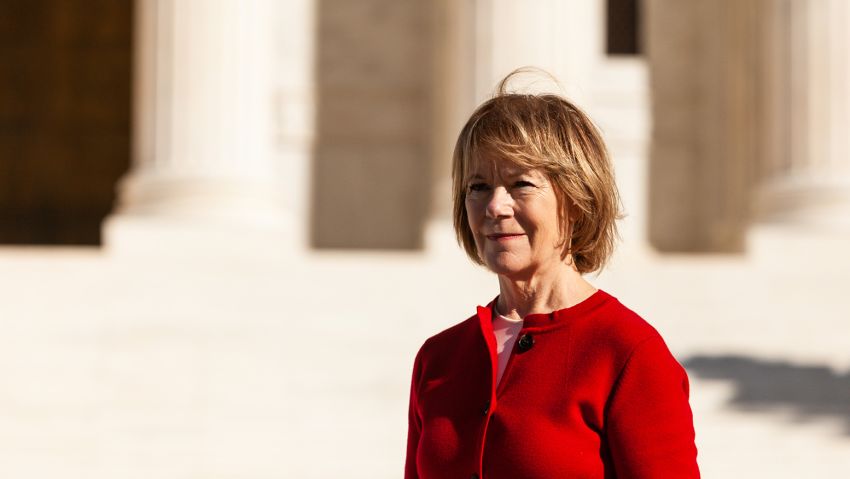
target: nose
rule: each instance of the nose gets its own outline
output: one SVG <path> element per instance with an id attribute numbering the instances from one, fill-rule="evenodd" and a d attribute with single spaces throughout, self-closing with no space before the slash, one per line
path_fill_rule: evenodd
<path id="1" fill-rule="evenodd" d="M 506 188 L 499 186 L 494 189 L 490 198 L 486 206 L 486 216 L 493 219 L 501 217 L 511 216 L 513 212 L 513 200 Z"/>

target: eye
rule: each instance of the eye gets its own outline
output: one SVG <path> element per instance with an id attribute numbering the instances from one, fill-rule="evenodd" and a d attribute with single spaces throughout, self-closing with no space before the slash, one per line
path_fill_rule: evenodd
<path id="1" fill-rule="evenodd" d="M 536 186 L 532 183 L 528 181 L 524 180 L 520 180 L 516 182 L 515 182 L 514 186 L 517 187 L 533 187 Z"/>
<path id="2" fill-rule="evenodd" d="M 489 187 L 486 183 L 474 183 L 469 185 L 469 188 L 468 186 L 470 192 L 478 192 L 485 191 L 490 188 Z"/>

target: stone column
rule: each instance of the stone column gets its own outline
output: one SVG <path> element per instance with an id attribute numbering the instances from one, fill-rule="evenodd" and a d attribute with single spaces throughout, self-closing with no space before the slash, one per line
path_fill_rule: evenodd
<path id="1" fill-rule="evenodd" d="M 435 88 L 434 183 L 426 245 L 430 252 L 461 251 L 456 247 L 451 222 L 451 202 L 450 173 L 451 151 L 460 128 L 476 106 L 491 96 L 498 82 L 514 69 L 525 66 L 539 67 L 557 77 L 559 85 L 540 75 L 521 78 L 515 85 L 519 90 L 556 92 L 567 96 L 581 105 L 586 105 L 591 97 L 587 89 L 594 79 L 594 68 L 601 50 L 602 35 L 597 3 L 584 0 L 532 0 L 521 2 L 510 0 L 484 0 L 456 1 L 440 0 L 440 12 L 436 18 L 437 44 Z"/>
<path id="2" fill-rule="evenodd" d="M 645 2 L 647 15 L 647 42 L 653 122 L 649 171 L 649 233 L 652 246 L 663 252 L 734 252 L 743 249 L 747 223 L 754 166 L 758 151 L 758 95 L 761 88 L 758 72 L 759 48 L 757 30 L 761 20 L 757 2 L 743 2 L 735 0 L 706 0 L 682 2 L 677 0 L 650 0 Z"/>
<path id="3" fill-rule="evenodd" d="M 759 181 L 755 202 L 756 219 L 763 225 L 791 225 L 807 231 L 850 231 L 850 52 L 850 4 L 843 0 L 767 0 L 765 11 L 769 26 L 764 33 L 765 82 L 764 95 L 765 146 L 759 167 Z"/>
<path id="4" fill-rule="evenodd" d="M 480 0 L 475 3 L 478 28 L 476 55 L 476 101 L 481 102 L 491 94 L 497 82 L 512 70 L 524 66 L 533 66 L 541 68 L 555 76 L 561 85 L 553 85 L 542 78 L 527 87 L 531 90 L 558 91 L 581 105 L 586 104 L 589 98 L 588 89 L 593 82 L 594 67 L 602 54 L 603 22 L 599 15 L 599 1 L 573 0 L 532 0 L 521 2 L 510 0 Z"/>
<path id="5" fill-rule="evenodd" d="M 274 152 L 277 169 L 275 173 L 280 185 L 278 190 L 283 204 L 283 225 L 287 240 L 286 244 L 297 252 L 302 251 L 308 247 L 309 200 L 312 181 L 311 172 L 315 156 L 317 94 L 316 89 L 316 74 L 317 0 L 289 0 L 285 2 L 274 2 L 275 51 L 275 93 Z"/>
<path id="6" fill-rule="evenodd" d="M 311 51 L 309 1 L 291 2 L 299 20 L 286 25 L 287 35 L 300 37 L 284 47 L 283 60 L 289 63 L 281 100 L 284 108 L 277 112 L 284 127 L 274 131 L 274 111 L 275 3 L 270 0 L 138 0 L 136 6 L 134 101 L 132 168 L 119 185 L 117 208 L 104 225 L 104 242 L 109 250 L 148 249 L 154 244 L 166 249 L 180 244 L 193 250 L 214 244 L 217 237 L 229 237 L 220 245 L 231 251 L 241 246 L 233 244 L 231 235 L 285 238 L 291 245 L 278 244 L 277 248 L 296 248 L 303 243 L 298 211 L 286 211 L 296 200 L 284 194 L 300 190 L 305 180 L 299 173 L 309 154 L 309 94 L 305 95 L 311 72 L 308 62 L 290 61 L 295 50 L 301 59 Z M 280 142 L 276 150 L 274 143 L 276 132 Z"/>
<path id="7" fill-rule="evenodd" d="M 476 60 L 476 6 L 480 1 L 441 0 L 434 2 L 433 17 L 433 59 L 432 100 L 433 104 L 432 153 L 432 183 L 428 222 L 425 232 L 425 246 L 429 252 L 442 254 L 453 253 L 462 254 L 455 241 L 452 220 L 452 192 L 451 163 L 454 146 L 458 135 L 465 122 L 476 106 L 475 72 Z"/>

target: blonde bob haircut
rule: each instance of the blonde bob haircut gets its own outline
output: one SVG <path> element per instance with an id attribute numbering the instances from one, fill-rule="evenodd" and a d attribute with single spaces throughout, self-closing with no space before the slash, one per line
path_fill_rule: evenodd
<path id="1" fill-rule="evenodd" d="M 516 71 L 500 82 L 495 95 L 476 109 L 460 132 L 453 154 L 452 178 L 453 182 L 453 219 L 457 240 L 472 261 L 480 265 L 484 264 L 477 250 L 473 234 L 469 226 L 465 203 L 467 191 L 467 178 L 476 162 L 496 157 L 505 159 L 520 168 L 537 169 L 546 175 L 553 186 L 558 205 L 564 261 L 570 253 L 576 268 L 582 274 L 601 270 L 612 254 L 617 236 L 616 220 L 621 219 L 619 195 L 606 147 L 599 131 L 586 114 L 565 98 L 554 94 L 523 94 L 506 92 L 506 84 Z"/>

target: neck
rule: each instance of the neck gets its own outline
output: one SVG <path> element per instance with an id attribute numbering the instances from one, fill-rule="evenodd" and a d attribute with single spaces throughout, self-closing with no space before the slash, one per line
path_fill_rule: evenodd
<path id="1" fill-rule="evenodd" d="M 530 276 L 521 278 L 499 275 L 500 293 L 496 306 L 498 313 L 510 318 L 519 319 L 533 313 L 547 313 L 576 305 L 595 293 L 596 289 L 589 283 L 571 265 L 560 263 L 549 270 L 536 272 Z"/>

